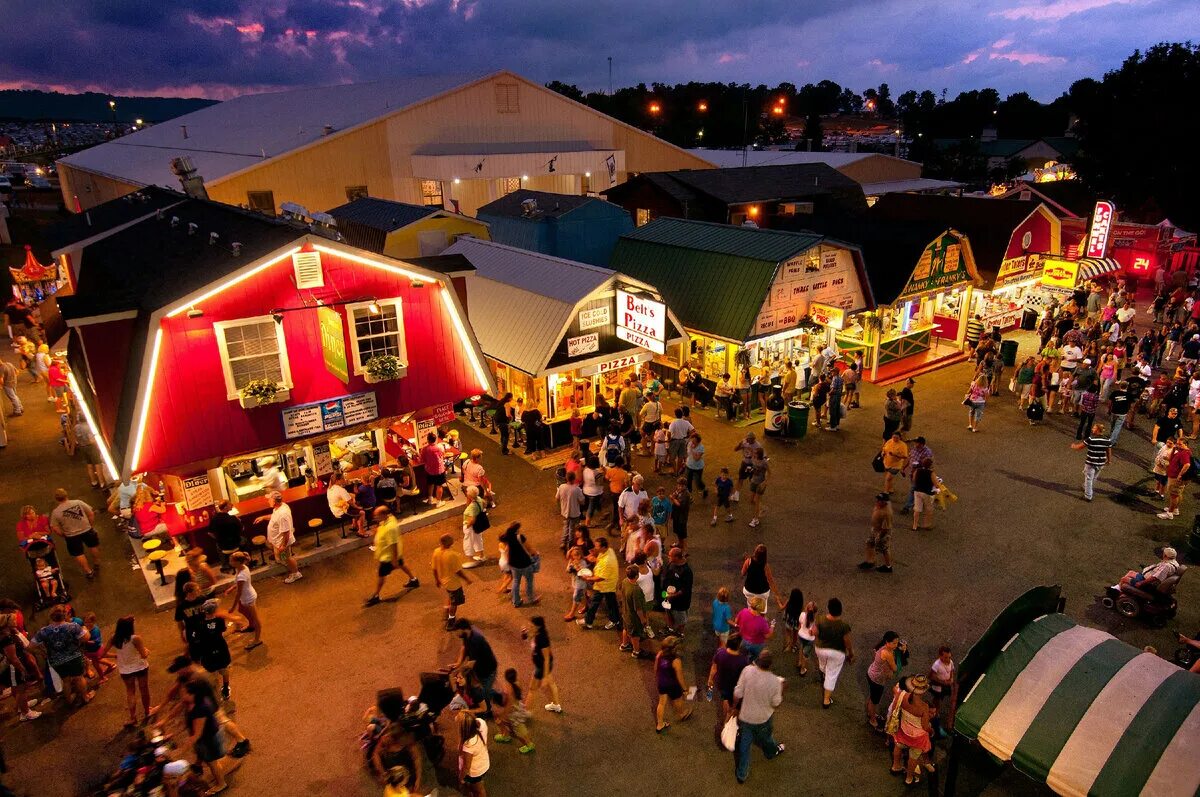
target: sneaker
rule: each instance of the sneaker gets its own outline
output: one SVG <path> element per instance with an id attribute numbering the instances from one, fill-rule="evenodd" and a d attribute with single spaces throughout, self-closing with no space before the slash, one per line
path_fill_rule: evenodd
<path id="1" fill-rule="evenodd" d="M 40 712 L 30 709 L 20 715 L 20 722 L 35 720 L 44 715 Z"/>
<path id="2" fill-rule="evenodd" d="M 786 749 L 784 743 L 779 743 L 778 748 L 777 755 L 780 754 L 784 753 Z"/>
<path id="3" fill-rule="evenodd" d="M 760 523 L 759 519 L 755 518 L 750 521 L 748 525 L 753 528 L 759 527 Z"/>
<path id="4" fill-rule="evenodd" d="M 511 736 L 500 733 L 496 733 L 493 737 L 493 740 L 498 743 L 509 743 L 513 740 Z"/>
<path id="5" fill-rule="evenodd" d="M 604 630 L 612 630 L 616 628 L 615 622 L 610 621 L 604 625 Z"/>
<path id="6" fill-rule="evenodd" d="M 405 584 L 406 588 L 410 589 L 414 589 L 419 587 L 421 582 L 416 578 L 412 578 Z"/>
<path id="7" fill-rule="evenodd" d="M 471 560 L 462 564 L 463 569 L 471 569 L 476 568 L 480 566 L 480 562 L 475 560 Z"/>
<path id="8" fill-rule="evenodd" d="M 367 599 L 364 603 L 364 607 L 370 607 L 378 604 L 382 601 L 378 595 L 373 595 Z"/>
<path id="9" fill-rule="evenodd" d="M 865 571 L 870 570 L 874 567 L 873 563 L 865 561 L 862 561 L 857 565 L 858 569 Z"/>
<path id="10" fill-rule="evenodd" d="M 533 744 L 528 744 L 518 748 L 518 752 L 522 754 L 528 754 L 534 752 L 535 749 Z"/>
<path id="11" fill-rule="evenodd" d="M 232 746 L 231 755 L 235 758 L 242 758 L 250 752 L 250 741 L 246 738 Z"/>
<path id="12" fill-rule="evenodd" d="M 220 691 L 222 699 L 229 700 L 231 692 L 228 683 L 222 686 Z"/>
<path id="13" fill-rule="evenodd" d="M 725 517 L 725 522 L 730 522 L 730 523 L 734 521 L 734 516 L 731 514 L 727 514 L 726 519 Z"/>
<path id="14" fill-rule="evenodd" d="M 284 579 L 284 584 L 290 584 L 303 578 L 303 574 L 298 571 L 293 573 L 292 573 Z"/>
<path id="15" fill-rule="evenodd" d="M 563 713 L 563 709 L 561 705 L 556 703 L 547 703 L 544 708 L 547 711 L 560 714 Z"/>
<path id="16" fill-rule="evenodd" d="M 1172 520 L 1175 516 L 1172 512 L 1168 511 L 1162 512 L 1157 514 L 1158 518 L 1166 520 Z"/>
<path id="17" fill-rule="evenodd" d="M 575 621 L 581 628 L 582 630 L 589 631 L 594 629 L 594 626 L 581 619 Z"/>
<path id="18" fill-rule="evenodd" d="M 880 573 L 885 573 L 885 574 L 893 572 L 893 567 L 886 565 L 881 565 L 875 568 L 875 570 Z"/>

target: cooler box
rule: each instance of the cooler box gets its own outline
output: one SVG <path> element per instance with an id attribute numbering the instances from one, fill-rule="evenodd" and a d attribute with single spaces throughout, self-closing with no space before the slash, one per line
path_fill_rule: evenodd
<path id="1" fill-rule="evenodd" d="M 1031 309 L 1026 309 L 1022 314 L 1020 328 L 1023 330 L 1032 331 L 1037 329 L 1038 319 L 1038 313 Z"/>
<path id="2" fill-rule="evenodd" d="M 1000 353 L 1003 364 L 1008 367 L 1014 366 L 1017 357 L 1018 345 L 1017 341 L 1013 340 L 1002 340 Z"/>
<path id="3" fill-rule="evenodd" d="M 794 438 L 804 438 L 807 433 L 810 405 L 803 402 L 793 402 L 788 405 L 788 417 L 789 421 L 788 430 L 788 436 Z"/>

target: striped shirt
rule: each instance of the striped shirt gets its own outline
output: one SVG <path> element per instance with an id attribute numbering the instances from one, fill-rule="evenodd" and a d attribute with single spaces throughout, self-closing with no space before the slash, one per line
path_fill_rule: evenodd
<path id="1" fill-rule="evenodd" d="M 966 340 L 970 342 L 978 342 L 984 331 L 984 326 L 982 322 L 976 319 L 972 319 L 967 322 L 965 336 Z"/>
<path id="2" fill-rule="evenodd" d="M 1088 436 L 1085 442 L 1086 448 L 1086 464 L 1099 467 L 1107 464 L 1109 451 L 1112 445 L 1111 439 L 1098 435 Z"/>

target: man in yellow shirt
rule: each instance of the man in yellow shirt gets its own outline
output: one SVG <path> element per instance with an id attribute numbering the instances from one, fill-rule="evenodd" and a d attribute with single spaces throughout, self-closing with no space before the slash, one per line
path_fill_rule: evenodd
<path id="1" fill-rule="evenodd" d="M 372 548 L 378 564 L 375 592 L 364 602 L 367 607 L 381 603 L 380 592 L 388 575 L 395 569 L 399 569 L 409 576 L 409 580 L 406 584 L 406 589 L 413 589 L 419 586 L 419 581 L 404 563 L 402 538 L 399 521 L 388 506 L 381 506 L 375 509 L 373 516 L 378 524 Z"/>
<path id="2" fill-rule="evenodd" d="M 447 592 L 446 610 L 447 614 L 446 629 L 452 631 L 456 620 L 457 607 L 465 603 L 465 595 L 462 587 L 463 583 L 471 583 L 471 580 L 463 570 L 462 556 L 452 549 L 454 538 L 449 534 L 443 534 L 439 541 L 440 547 L 433 552 L 431 564 L 436 585 Z"/>
<path id="3" fill-rule="evenodd" d="M 883 492 L 892 493 L 893 478 L 907 465 L 909 452 L 907 444 L 903 440 L 902 433 L 897 429 L 883 445 L 881 451 L 883 457 L 884 473 L 884 479 Z"/>
<path id="4" fill-rule="evenodd" d="M 585 618 L 575 621 L 586 630 L 590 630 L 601 603 L 604 602 L 609 621 L 605 626 L 605 630 L 620 630 L 622 626 L 621 617 L 616 595 L 619 577 L 619 563 L 615 552 L 610 549 L 607 538 L 599 535 L 596 539 L 598 553 L 592 576 L 581 576 L 592 585 L 593 594 L 586 611 Z"/>

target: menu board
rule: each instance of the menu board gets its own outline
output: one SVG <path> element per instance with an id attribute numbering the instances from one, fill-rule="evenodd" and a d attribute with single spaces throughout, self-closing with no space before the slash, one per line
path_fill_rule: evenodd
<path id="1" fill-rule="evenodd" d="M 329 442 L 315 444 L 312 448 L 314 459 L 314 472 L 317 477 L 323 477 L 333 473 L 333 462 Z"/>
<path id="2" fill-rule="evenodd" d="M 286 440 L 339 429 L 378 418 L 378 410 L 375 392 L 364 392 L 343 397 L 285 408 L 281 413 Z"/>
<path id="3" fill-rule="evenodd" d="M 214 501 L 209 478 L 207 474 L 184 478 L 183 482 L 184 503 L 188 510 L 198 510 L 213 505 Z"/>

